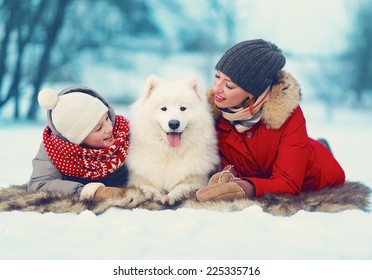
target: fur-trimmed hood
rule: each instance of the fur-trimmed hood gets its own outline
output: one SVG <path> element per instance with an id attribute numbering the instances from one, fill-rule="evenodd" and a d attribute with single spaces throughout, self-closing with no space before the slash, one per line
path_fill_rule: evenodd
<path id="1" fill-rule="evenodd" d="M 271 93 L 268 99 L 263 106 L 263 111 L 261 119 L 265 125 L 269 128 L 275 129 L 279 129 L 286 121 L 294 110 L 298 107 L 301 99 L 301 90 L 299 85 L 295 79 L 292 75 L 285 71 L 281 70 L 278 74 L 278 78 L 277 82 L 272 87 Z M 214 104 L 213 92 L 210 89 L 207 94 L 209 103 L 211 104 L 214 109 L 215 113 L 219 116 L 220 114 L 219 110 Z"/>
<path id="2" fill-rule="evenodd" d="M 272 88 L 270 96 L 263 106 L 263 111 L 261 119 L 265 123 L 267 127 L 274 129 L 278 129 L 284 124 L 291 114 L 298 106 L 300 102 L 301 98 L 301 91 L 300 87 L 295 79 L 289 73 L 284 71 L 280 71 L 279 76 L 278 83 L 274 84 Z"/>

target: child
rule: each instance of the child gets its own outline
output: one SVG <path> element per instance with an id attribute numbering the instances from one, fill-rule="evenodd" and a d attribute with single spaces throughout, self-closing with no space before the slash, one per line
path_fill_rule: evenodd
<path id="1" fill-rule="evenodd" d="M 68 87 L 57 95 L 53 90 L 47 89 L 42 90 L 38 96 L 39 105 L 47 110 L 47 118 L 48 124 L 43 131 L 43 140 L 36 156 L 33 160 L 33 171 L 28 186 L 29 191 L 43 190 L 59 192 L 66 194 L 77 195 L 82 199 L 104 200 L 108 198 L 125 196 L 126 188 L 119 188 L 125 185 L 128 177 L 127 169 L 124 164 L 129 146 L 129 121 L 121 115 L 115 115 L 114 110 L 106 100 L 93 90 L 87 87 Z"/>

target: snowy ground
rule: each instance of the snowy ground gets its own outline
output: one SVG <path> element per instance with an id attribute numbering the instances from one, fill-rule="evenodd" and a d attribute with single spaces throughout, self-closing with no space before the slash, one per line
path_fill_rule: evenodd
<path id="1" fill-rule="evenodd" d="M 275 217 L 262 212 L 259 207 L 252 207 L 243 211 L 227 213 L 202 210 L 183 209 L 174 211 L 153 212 L 145 210 L 136 210 L 132 211 L 112 209 L 97 217 L 91 211 L 78 214 L 46 214 L 15 212 L 0 213 L 0 259 L 204 259 L 372 259 L 372 214 L 354 210 L 333 214 L 300 212 L 291 217 Z M 333 121 L 324 121 L 325 112 L 318 105 L 302 106 L 308 119 L 309 134 L 314 137 L 328 137 L 336 156 L 345 170 L 349 180 L 358 180 L 372 187 L 371 158 L 372 128 L 371 115 L 366 113 L 357 115 L 351 119 L 352 113 L 335 110 L 333 114 Z M 43 126 L 35 124 L 21 124 L 17 125 L 1 124 L 0 139 L 2 148 L 0 181 L 2 186 L 26 183 L 31 172 L 31 161 L 37 150 L 41 137 Z"/>

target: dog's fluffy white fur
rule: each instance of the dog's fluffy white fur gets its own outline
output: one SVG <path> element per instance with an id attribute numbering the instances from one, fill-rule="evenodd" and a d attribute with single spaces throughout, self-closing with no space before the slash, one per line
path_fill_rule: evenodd
<path id="1" fill-rule="evenodd" d="M 207 184 L 209 174 L 217 167 L 219 160 L 217 149 L 217 142 L 212 113 L 197 79 L 193 77 L 177 81 L 164 81 L 154 75 L 150 75 L 147 80 L 144 92 L 132 106 L 131 111 L 130 146 L 126 162 L 129 169 L 129 184 L 141 189 L 146 198 L 171 204 L 181 200 Z"/>

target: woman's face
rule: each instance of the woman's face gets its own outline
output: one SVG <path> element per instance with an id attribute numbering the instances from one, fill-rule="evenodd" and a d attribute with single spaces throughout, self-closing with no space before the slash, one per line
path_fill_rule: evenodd
<path id="1" fill-rule="evenodd" d="M 220 71 L 216 71 L 215 75 L 214 84 L 212 90 L 214 93 L 214 100 L 216 105 L 220 108 L 226 108 L 241 107 L 244 101 L 254 98 L 254 96 L 247 92 L 232 82 L 230 78 Z"/>
<path id="2" fill-rule="evenodd" d="M 92 148 L 106 148 L 114 144 L 115 140 L 113 133 L 113 126 L 111 121 L 108 115 L 108 113 L 106 113 L 100 120 L 96 127 L 93 130 L 84 140 L 82 144 L 88 146 Z"/>

